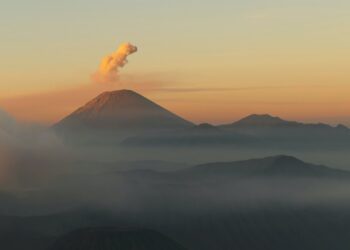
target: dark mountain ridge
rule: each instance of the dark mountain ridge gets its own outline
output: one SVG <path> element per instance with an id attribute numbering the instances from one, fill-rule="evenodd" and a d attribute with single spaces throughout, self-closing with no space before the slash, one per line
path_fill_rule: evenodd
<path id="1" fill-rule="evenodd" d="M 305 162 L 292 156 L 284 155 L 278 155 L 262 158 L 258 158 L 246 160 L 227 162 L 216 162 L 201 164 L 178 170 L 164 172 L 156 170 L 147 169 L 123 171 L 116 171 L 115 173 L 121 174 L 133 178 L 141 178 L 151 180 L 174 180 L 184 182 L 195 180 L 199 182 L 209 179 L 217 180 L 222 177 L 229 181 L 234 181 L 245 180 L 251 178 L 258 178 L 267 179 L 272 178 L 283 179 L 308 178 L 324 180 L 325 179 L 350 181 L 350 172 L 345 170 L 337 169 L 322 165 L 319 165 Z"/>
<path id="2" fill-rule="evenodd" d="M 225 128 L 247 128 L 251 127 L 258 128 L 296 128 L 306 128 L 321 129 L 346 130 L 350 132 L 350 129 L 345 126 L 341 124 L 334 127 L 324 123 L 303 123 L 295 121 L 288 121 L 276 116 L 272 116 L 268 114 L 252 114 L 237 121 L 233 123 L 221 125 L 220 127 Z"/>
<path id="3" fill-rule="evenodd" d="M 350 178 L 350 172 L 343 170 L 334 169 L 326 166 L 307 163 L 294 157 L 285 155 L 274 156 L 248 160 L 229 162 L 222 162 L 201 164 L 186 170 L 194 174 L 230 175 L 245 176 L 268 177 L 278 176 L 279 177 L 317 177 L 346 178 Z"/>

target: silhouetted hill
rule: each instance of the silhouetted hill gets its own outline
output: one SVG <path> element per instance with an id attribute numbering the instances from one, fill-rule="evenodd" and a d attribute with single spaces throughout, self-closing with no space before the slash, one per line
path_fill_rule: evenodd
<path id="1" fill-rule="evenodd" d="M 323 183 L 324 181 L 331 182 L 347 183 L 350 179 L 350 172 L 348 171 L 310 163 L 306 162 L 292 156 L 284 155 L 278 155 L 269 157 L 238 161 L 226 162 L 216 162 L 201 164 L 190 167 L 179 169 L 174 169 L 171 171 L 164 171 L 155 168 L 121 169 L 116 169 L 106 173 L 110 176 L 118 176 L 124 178 L 125 183 L 138 183 L 145 186 L 145 188 L 149 188 L 153 185 L 164 185 L 164 191 L 168 188 L 167 183 L 183 185 L 189 185 L 194 183 L 205 188 L 208 183 L 217 183 L 217 187 L 230 183 L 234 183 L 259 180 L 267 187 L 276 185 L 276 181 L 284 181 L 283 185 L 291 190 L 297 188 L 298 180 L 303 180 L 305 185 L 311 188 L 316 184 Z M 250 190 L 254 192 L 254 187 Z"/>
<path id="2" fill-rule="evenodd" d="M 286 121 L 278 117 L 275 117 L 268 114 L 259 115 L 257 114 L 252 114 L 238 121 L 228 125 L 225 126 L 229 126 L 237 127 L 246 126 L 295 126 L 299 124 L 300 123 L 294 122 Z"/>
<path id="3" fill-rule="evenodd" d="M 222 128 L 241 129 L 248 128 L 261 129 L 274 128 L 272 129 L 281 128 L 292 128 L 305 129 L 322 130 L 345 131 L 350 132 L 350 129 L 345 126 L 340 124 L 334 127 L 327 124 L 321 123 L 303 123 L 295 121 L 290 121 L 284 120 L 279 117 L 272 116 L 268 114 L 261 114 L 263 115 L 256 114 L 252 114 L 237 121 L 233 123 L 229 124 L 221 125 Z"/>
<path id="4" fill-rule="evenodd" d="M 234 176 L 249 177 L 272 177 L 274 176 L 283 177 L 345 177 L 350 178 L 350 172 L 331 168 L 324 166 L 304 162 L 292 156 L 281 155 L 270 157 L 240 161 L 230 162 L 223 162 L 202 164 L 186 170 L 194 174 L 217 175 Z"/>
<path id="5" fill-rule="evenodd" d="M 284 120 L 278 117 L 274 117 L 267 114 L 261 115 L 254 114 L 244 118 L 232 124 L 217 126 L 205 123 L 188 128 L 170 131 L 137 135 L 126 138 L 122 143 L 123 146 L 135 146 L 139 147 L 160 146 L 166 146 L 170 147 L 179 146 L 198 146 L 215 147 L 219 146 L 228 147 L 234 146 L 236 147 L 253 149 L 264 148 L 281 148 L 292 149 L 315 148 L 336 149 L 350 146 L 350 129 L 343 125 L 339 125 L 335 127 L 323 123 L 309 124 Z"/>
<path id="6" fill-rule="evenodd" d="M 267 114 L 261 115 L 254 114 L 246 117 L 236 122 L 229 124 L 219 126 L 222 130 L 233 133 L 237 133 L 254 137 L 257 140 L 249 146 L 256 148 L 278 148 L 298 150 L 309 149 L 337 149 L 348 148 L 350 145 L 350 129 L 343 125 L 333 126 L 322 123 L 304 123 L 293 121 L 288 121 Z"/>

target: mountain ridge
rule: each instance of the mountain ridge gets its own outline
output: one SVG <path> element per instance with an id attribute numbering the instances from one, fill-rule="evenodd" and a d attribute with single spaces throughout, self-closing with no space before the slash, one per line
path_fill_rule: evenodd
<path id="1" fill-rule="evenodd" d="M 323 165 L 314 164 L 305 162 L 295 157 L 287 155 L 277 155 L 261 158 L 256 158 L 247 160 L 227 162 L 217 162 L 200 164 L 186 170 L 186 171 L 211 174 L 219 174 L 221 175 L 234 174 L 250 176 L 277 176 L 294 177 L 298 176 L 311 177 L 345 177 L 350 178 L 350 172 L 343 170 L 331 168 Z"/>
<path id="2" fill-rule="evenodd" d="M 339 124 L 335 126 L 331 126 L 331 125 L 319 122 L 320 123 L 305 123 L 297 121 L 292 121 L 283 119 L 277 116 L 273 116 L 269 114 L 251 114 L 236 121 L 232 123 L 219 125 L 219 127 L 226 128 L 232 128 L 255 127 L 274 127 L 272 128 L 279 127 L 284 127 L 289 128 L 287 127 L 299 128 L 303 127 L 316 128 L 314 127 L 322 128 L 337 129 L 342 130 L 346 130 L 350 131 L 348 127 L 342 124 Z"/>

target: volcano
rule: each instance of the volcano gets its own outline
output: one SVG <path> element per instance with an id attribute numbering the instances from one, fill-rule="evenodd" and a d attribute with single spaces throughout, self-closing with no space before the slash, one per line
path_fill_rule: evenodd
<path id="1" fill-rule="evenodd" d="M 107 130 L 143 130 L 178 129 L 186 128 L 194 126 L 191 122 L 187 121 L 162 107 L 141 95 L 131 90 L 117 90 L 119 91 L 105 92 L 95 98 L 69 115 L 54 126 L 55 129 L 64 130 L 78 130 L 82 129 Z"/>

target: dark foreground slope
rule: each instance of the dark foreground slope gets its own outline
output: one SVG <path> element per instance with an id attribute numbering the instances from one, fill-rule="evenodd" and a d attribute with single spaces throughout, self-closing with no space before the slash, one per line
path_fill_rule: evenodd
<path id="1" fill-rule="evenodd" d="M 76 230 L 61 237 L 54 243 L 50 250 L 126 250 L 184 250 L 185 248 L 159 233 L 152 230 L 124 230 L 108 227 L 103 228 L 88 228 Z"/>
<path id="2" fill-rule="evenodd" d="M 191 250 L 281 250 L 342 250 L 347 249 L 350 244 L 350 214 L 348 209 L 279 207 L 277 205 L 273 207 L 262 207 L 258 209 L 224 209 L 220 211 L 214 210 L 203 213 L 186 214 L 170 212 L 162 214 L 157 213 L 145 215 L 123 214 L 111 216 L 107 225 L 119 227 L 120 220 L 128 220 L 130 226 L 138 226 L 142 225 L 167 235 L 180 244 Z M 153 249 L 157 250 L 182 249 L 178 244 L 157 234 L 149 236 L 143 235 L 141 240 L 132 240 L 136 246 L 147 240 L 145 247 L 152 245 L 158 247 L 150 248 L 127 248 L 127 241 L 131 239 L 123 236 L 116 237 L 109 232 L 101 236 L 89 236 L 79 229 L 81 223 L 94 225 L 99 216 L 99 212 L 95 210 L 95 218 L 93 223 L 89 218 L 77 216 L 65 229 L 67 233 L 50 237 L 44 236 L 47 234 L 43 228 L 41 235 L 28 233 L 26 234 L 13 231 L 0 237 L 1 243 L 1 249 L 12 250 L 25 250 L 29 249 L 42 250 L 52 249 L 57 250 L 97 249 L 99 250 L 120 248 L 108 248 L 113 241 L 123 242 L 124 249 Z M 52 215 L 50 219 L 55 222 L 50 226 L 62 230 L 60 215 Z M 38 216 L 31 224 L 33 230 L 44 223 Z M 106 248 L 88 248 L 101 244 Z M 18 220 L 18 226 L 28 226 Z M 164 245 L 170 248 L 159 248 Z M 71 234 L 70 230 L 78 230 Z"/>

